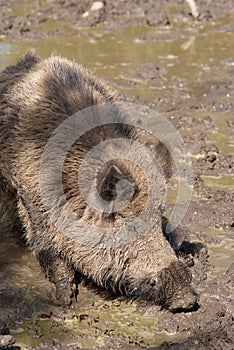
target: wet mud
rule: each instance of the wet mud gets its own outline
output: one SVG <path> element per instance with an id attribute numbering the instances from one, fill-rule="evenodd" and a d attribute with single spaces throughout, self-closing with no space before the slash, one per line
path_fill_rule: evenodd
<path id="1" fill-rule="evenodd" d="M 171 0 L 166 2 L 149 0 L 142 2 L 134 0 L 121 0 L 117 2 L 110 0 L 102 1 L 82 0 L 78 2 L 71 0 L 66 1 L 62 0 L 57 1 L 43 0 L 36 1 L 24 0 L 20 2 L 16 0 L 10 1 L 3 0 L 1 3 L 1 19 L 0 30 L 1 34 L 9 37 L 22 39 L 39 39 L 49 35 L 53 35 L 65 33 L 74 28 L 92 27 L 103 22 L 107 22 L 109 29 L 132 25 L 146 24 L 153 27 L 161 25 L 170 27 L 174 21 L 183 21 L 187 20 L 191 21 L 193 18 L 191 10 L 186 1 L 178 0 Z M 215 21 L 224 15 L 228 14 L 233 11 L 233 0 L 225 0 L 214 3 L 207 1 L 197 0 L 198 15 L 196 19 L 201 22 L 211 21 Z M 191 26 L 195 26 L 192 22 Z"/>
<path id="2" fill-rule="evenodd" d="M 57 307 L 54 288 L 44 277 L 32 252 L 19 240 L 17 232 L 12 232 L 7 225 L 1 226 L 0 263 L 0 349 L 6 348 L 16 350 L 62 349 L 66 350 L 85 349 L 195 349 L 233 349 L 234 339 L 234 245 L 233 241 L 234 227 L 234 90 L 233 81 L 234 71 L 233 48 L 234 24 L 233 1 L 225 0 L 218 2 L 196 0 L 200 16 L 194 19 L 186 1 L 147 1 L 139 3 L 135 1 L 102 1 L 92 10 L 93 1 L 21 1 L 2 1 L 0 15 L 0 69 L 14 62 L 28 49 L 34 48 L 39 55 L 46 57 L 54 51 L 84 64 L 116 89 L 124 101 L 145 104 L 165 116 L 179 131 L 191 156 L 194 174 L 193 196 L 187 213 L 180 226 L 169 239 L 174 241 L 180 248 L 179 254 L 186 259 L 193 272 L 193 282 L 200 295 L 199 307 L 192 312 L 172 313 L 151 305 L 120 298 L 113 299 L 93 287 L 81 286 L 78 303 L 67 309 Z M 169 217 L 177 196 L 178 180 L 175 175 L 169 183 L 165 216 Z M 193 242 L 192 246 L 185 242 Z M 150 121 L 152 127 L 157 127 Z"/>

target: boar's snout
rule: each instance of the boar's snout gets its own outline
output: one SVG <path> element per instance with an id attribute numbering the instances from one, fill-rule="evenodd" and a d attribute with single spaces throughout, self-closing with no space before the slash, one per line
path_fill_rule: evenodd
<path id="1" fill-rule="evenodd" d="M 188 293 L 181 293 L 181 295 L 177 295 L 176 297 L 169 306 L 168 308 L 171 312 L 175 313 L 179 312 L 183 312 L 195 310 L 199 307 L 198 302 L 199 297 L 196 292 L 192 289 L 189 291 L 186 292 Z"/>
<path id="2" fill-rule="evenodd" d="M 164 293 L 165 305 L 169 310 L 173 312 L 186 311 L 193 310 L 198 308 L 198 296 L 194 290 L 192 286 L 192 275 L 190 269 L 185 265 L 183 261 L 177 260 L 170 264 L 170 266 L 163 271 L 162 275 L 164 282 Z"/>
<path id="3" fill-rule="evenodd" d="M 191 284 L 191 278 L 192 280 L 191 272 L 185 265 L 183 261 L 179 260 L 174 260 L 169 266 L 165 268 L 156 275 L 146 280 L 142 287 L 142 294 L 147 300 L 154 301 L 158 304 L 174 313 L 175 312 L 183 312 L 196 310 L 199 307 L 198 302 L 198 296 L 194 290 Z"/>

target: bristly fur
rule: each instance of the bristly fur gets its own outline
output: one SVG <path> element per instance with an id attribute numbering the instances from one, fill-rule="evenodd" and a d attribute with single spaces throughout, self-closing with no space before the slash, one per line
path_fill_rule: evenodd
<path id="1" fill-rule="evenodd" d="M 41 156 L 46 143 L 54 130 L 68 117 L 88 107 L 111 102 L 114 109 L 117 96 L 100 81 L 89 74 L 84 68 L 77 64 L 56 56 L 41 60 L 32 53 L 28 53 L 14 66 L 8 67 L 0 73 L 0 142 L 1 146 L 0 163 L 0 191 L 1 197 L 0 210 L 24 227 L 26 240 L 35 252 L 38 259 L 46 274 L 56 286 L 58 299 L 68 305 L 74 293 L 72 285 L 74 281 L 74 271 L 89 278 L 98 285 L 112 291 L 132 296 L 137 295 L 169 308 L 191 307 L 195 300 L 188 269 L 176 256 L 170 245 L 163 235 L 161 227 L 161 209 L 164 192 L 165 179 L 170 176 L 172 162 L 168 150 L 157 140 L 152 141 L 155 156 L 164 170 L 165 178 L 160 172 L 155 180 L 157 184 L 155 190 L 158 200 L 153 204 L 158 217 L 151 231 L 144 236 L 140 236 L 131 243 L 118 247 L 97 248 L 93 242 L 89 245 L 83 245 L 64 235 L 52 223 L 42 204 L 39 185 L 39 172 Z M 79 235 L 87 235 L 88 224 L 92 223 L 98 227 L 119 227 L 128 219 L 137 216 L 143 208 L 147 197 L 147 180 L 138 166 L 123 160 L 112 160 L 101 168 L 96 180 L 97 186 L 101 196 L 108 201 L 116 197 L 116 185 L 120 179 L 127 179 L 134 185 L 135 191 L 130 204 L 120 212 L 100 215 L 91 210 L 83 200 L 77 182 L 77 174 L 82 158 L 91 149 L 102 141 L 112 138 L 122 138 L 135 139 L 147 145 L 147 141 L 140 131 L 128 125 L 125 116 L 117 111 L 118 124 L 102 126 L 88 132 L 73 144 L 65 160 L 63 170 L 63 188 L 67 200 L 81 222 Z M 53 210 L 56 210 L 56 200 L 53 191 L 47 193 L 51 200 Z M 87 168 L 86 177 L 90 176 Z M 53 176 L 48 172 L 48 177 Z M 60 140 L 62 148 L 63 140 Z"/>

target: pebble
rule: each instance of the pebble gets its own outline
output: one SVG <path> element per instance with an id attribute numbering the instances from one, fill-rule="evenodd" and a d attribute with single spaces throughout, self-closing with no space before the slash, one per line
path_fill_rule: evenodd
<path id="1" fill-rule="evenodd" d="M 96 11 L 100 10 L 104 7 L 104 3 L 101 1 L 96 1 L 92 4 L 91 9 L 91 11 Z"/>
<path id="2" fill-rule="evenodd" d="M 4 348 L 6 348 L 10 346 L 15 343 L 15 338 L 11 335 L 0 335 L 0 346 Z"/>
<path id="3" fill-rule="evenodd" d="M 102 9 L 104 7 L 104 3 L 101 1 L 95 1 L 94 3 L 93 1 L 92 7 L 91 5 L 90 11 L 98 11 Z M 84 18 L 88 17 L 91 14 L 89 13 L 91 12 L 87 11 L 83 13 L 82 16 Z"/>

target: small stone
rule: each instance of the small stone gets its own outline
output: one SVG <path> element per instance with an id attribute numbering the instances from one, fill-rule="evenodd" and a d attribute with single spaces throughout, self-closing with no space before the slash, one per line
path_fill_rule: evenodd
<path id="1" fill-rule="evenodd" d="M 87 11 L 81 15 L 83 16 L 81 17 L 85 18 L 89 16 L 89 12 Z"/>
<path id="2" fill-rule="evenodd" d="M 8 347 L 15 343 L 15 338 L 11 335 L 0 335 L 0 346 L 4 348 L 4 347 Z"/>
<path id="3" fill-rule="evenodd" d="M 100 10 L 104 7 L 104 3 L 101 1 L 96 1 L 92 4 L 91 9 L 91 11 L 96 11 Z"/>

